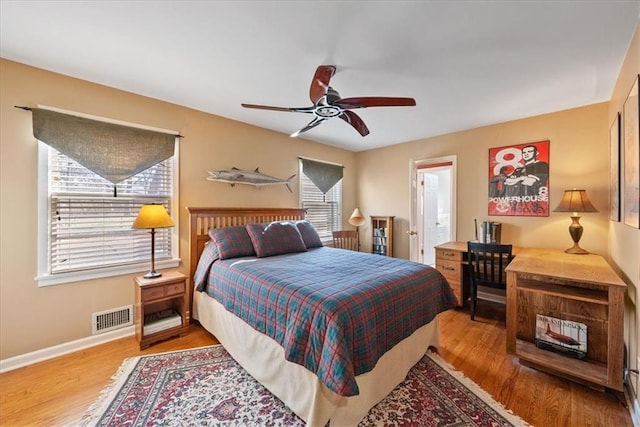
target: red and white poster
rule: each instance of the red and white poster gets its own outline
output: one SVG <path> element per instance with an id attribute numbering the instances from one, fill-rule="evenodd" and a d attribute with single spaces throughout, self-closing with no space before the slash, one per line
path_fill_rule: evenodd
<path id="1" fill-rule="evenodd" d="M 540 141 L 532 143 L 493 148 L 489 149 L 489 175 L 488 214 L 499 216 L 549 216 L 549 141 Z"/>

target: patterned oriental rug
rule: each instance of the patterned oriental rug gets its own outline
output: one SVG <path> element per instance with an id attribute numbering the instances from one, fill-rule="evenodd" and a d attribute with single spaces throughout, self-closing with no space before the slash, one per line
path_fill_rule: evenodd
<path id="1" fill-rule="evenodd" d="M 85 426 L 283 426 L 304 426 L 304 422 L 279 400 L 256 381 L 219 345 L 201 348 L 132 358 L 125 361 L 96 402 L 87 410 L 80 423 Z M 526 422 L 507 411 L 474 383 L 452 368 L 438 356 L 428 352 L 411 370 L 404 381 L 368 413 L 359 426 L 528 426 Z"/>

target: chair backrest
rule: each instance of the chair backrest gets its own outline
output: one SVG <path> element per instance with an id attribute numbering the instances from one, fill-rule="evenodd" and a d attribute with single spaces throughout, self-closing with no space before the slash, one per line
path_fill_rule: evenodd
<path id="1" fill-rule="evenodd" d="M 481 243 L 473 241 L 468 241 L 468 255 L 469 271 L 472 280 L 477 285 L 497 288 L 506 289 L 506 275 L 504 270 L 512 259 L 512 245 L 508 244 L 501 244 Z"/>
<path id="2" fill-rule="evenodd" d="M 355 230 L 342 230 L 340 231 L 335 231 L 332 233 L 333 239 L 333 246 L 337 248 L 346 249 L 357 251 L 358 249 L 357 234 Z"/>

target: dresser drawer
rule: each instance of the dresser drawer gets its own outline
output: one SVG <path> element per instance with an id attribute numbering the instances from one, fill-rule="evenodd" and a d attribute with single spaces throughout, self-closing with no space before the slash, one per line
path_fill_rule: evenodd
<path id="1" fill-rule="evenodd" d="M 142 301 L 148 301 L 157 299 L 162 298 L 165 294 L 164 286 L 155 286 L 157 287 L 146 288 L 142 289 Z"/>
<path id="2" fill-rule="evenodd" d="M 461 263 L 457 261 L 454 261 L 438 259 L 436 262 L 436 269 L 441 272 L 449 284 L 457 299 L 459 307 L 463 305 L 463 299 L 462 297 L 463 293 L 462 280 Z"/>
<path id="3" fill-rule="evenodd" d="M 436 248 L 436 258 L 438 263 L 440 259 L 445 260 L 449 260 L 458 262 L 462 261 L 462 252 L 455 250 L 446 249 L 440 248 Z"/>
<path id="4" fill-rule="evenodd" d="M 179 294 L 183 294 L 185 290 L 185 283 L 183 282 L 179 282 L 181 283 L 177 283 L 169 284 L 164 286 L 165 292 L 165 296 L 175 295 Z"/>
<path id="5" fill-rule="evenodd" d="M 142 289 L 142 301 L 149 301 L 157 299 L 174 295 L 180 295 L 184 293 L 185 289 L 185 281 L 177 283 L 172 283 L 161 286 L 156 286 Z"/>
<path id="6" fill-rule="evenodd" d="M 458 285 L 461 281 L 461 266 L 460 262 L 456 261 L 452 261 L 441 259 L 436 260 L 436 266 L 437 270 L 441 272 L 449 282 L 455 281 Z"/>

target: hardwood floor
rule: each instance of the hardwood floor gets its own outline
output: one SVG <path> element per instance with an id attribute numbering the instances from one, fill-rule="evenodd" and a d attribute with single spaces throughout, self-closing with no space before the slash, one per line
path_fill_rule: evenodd
<path id="1" fill-rule="evenodd" d="M 505 305 L 484 301 L 480 301 L 477 307 L 475 321 L 470 320 L 468 310 L 452 310 L 441 314 L 440 355 L 452 365 L 488 392 L 508 409 L 533 425 L 542 427 L 553 426 L 609 426 L 614 427 L 633 426 L 629 410 L 622 405 L 616 397 L 580 384 L 521 365 L 516 357 L 506 354 Z"/>
<path id="2" fill-rule="evenodd" d="M 508 408 L 534 426 L 632 426 L 629 411 L 610 395 L 523 366 L 505 351 L 504 306 L 483 301 L 478 306 L 475 322 L 470 321 L 468 311 L 452 310 L 442 315 L 440 355 L 448 362 L 482 387 Z M 124 358 L 215 344 L 216 339 L 198 326 L 191 326 L 189 336 L 162 342 L 140 352 L 134 337 L 119 340 L 9 372 L 0 375 L 0 426 L 51 426 L 74 425 L 107 384 L 122 362 Z"/>
<path id="3" fill-rule="evenodd" d="M 141 351 L 134 337 L 125 338 L 15 370 L 0 374 L 0 426 L 14 427 L 33 426 L 76 426 L 85 411 L 99 395 L 125 358 L 215 344 L 218 341 L 201 327 L 192 325 L 187 336 L 164 341 Z"/>

